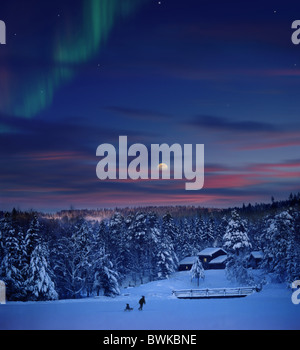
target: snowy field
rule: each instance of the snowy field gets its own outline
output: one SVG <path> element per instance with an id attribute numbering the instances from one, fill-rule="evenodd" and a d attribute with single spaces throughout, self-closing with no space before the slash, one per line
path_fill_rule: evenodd
<path id="1" fill-rule="evenodd" d="M 184 300 L 175 298 L 172 294 L 172 290 L 176 289 L 197 288 L 195 284 L 191 284 L 189 272 L 177 272 L 168 280 L 151 282 L 134 288 L 123 289 L 120 296 L 113 298 L 101 297 L 76 300 L 63 300 L 48 302 L 9 302 L 5 305 L 0 305 L 0 329 L 48 330 L 46 329 L 67 330 L 140 330 L 184 330 L 221 329 L 300 329 L 300 304 L 294 305 L 291 300 L 292 291 L 283 285 L 277 284 L 267 284 L 261 292 L 243 298 L 223 299 L 208 299 Z M 206 276 L 204 281 L 200 283 L 199 288 L 230 287 L 234 286 L 225 278 L 223 270 L 210 270 L 205 272 Z M 143 294 L 147 300 L 143 311 L 138 311 L 138 300 Z M 128 312 L 123 312 L 127 302 L 135 310 Z"/>

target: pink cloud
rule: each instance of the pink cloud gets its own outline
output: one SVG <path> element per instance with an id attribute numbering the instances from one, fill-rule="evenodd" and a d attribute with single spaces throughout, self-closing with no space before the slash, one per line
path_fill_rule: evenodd
<path id="1" fill-rule="evenodd" d="M 287 147 L 300 146 L 300 140 L 286 140 L 284 141 L 274 142 L 256 143 L 249 145 L 240 146 L 239 149 L 240 150 L 252 150 L 269 149 L 276 148 Z"/>
<path id="2" fill-rule="evenodd" d="M 232 188 L 245 187 L 259 184 L 263 183 L 263 181 L 250 174 L 230 174 L 222 175 L 218 174 L 220 175 L 214 175 L 206 177 L 205 182 L 204 188 L 216 189 L 221 188 Z"/>
<path id="3" fill-rule="evenodd" d="M 70 160 L 74 159 L 78 160 L 79 159 L 86 159 L 86 155 L 82 153 L 78 152 L 66 151 L 62 151 L 64 152 L 35 152 L 23 154 L 22 156 L 33 160 L 42 161 L 66 160 Z"/>

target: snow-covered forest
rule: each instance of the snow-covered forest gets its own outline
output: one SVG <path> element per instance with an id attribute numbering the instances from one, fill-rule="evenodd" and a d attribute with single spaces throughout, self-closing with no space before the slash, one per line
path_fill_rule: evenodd
<path id="1" fill-rule="evenodd" d="M 277 202 L 272 198 L 272 203 L 251 205 L 223 210 L 208 210 L 193 207 L 159 208 L 146 208 L 126 209 L 110 211 L 104 220 L 93 220 L 91 215 L 73 211 L 71 216 L 59 217 L 33 212 L 24 212 L 14 209 L 10 212 L 0 213 L 0 280 L 6 282 L 7 300 L 37 301 L 86 297 L 94 295 L 117 296 L 120 292 L 121 286 L 134 286 L 151 281 L 168 278 L 177 269 L 179 260 L 187 256 L 193 256 L 206 247 L 223 247 L 228 253 L 228 261 L 226 269 L 227 277 L 243 283 L 253 284 L 251 272 L 247 263 L 250 252 L 259 250 L 263 251 L 263 259 L 260 266 L 265 275 L 279 282 L 289 284 L 300 277 L 300 195 L 291 195 L 287 201 Z M 195 265 L 194 269 L 199 274 L 199 269 Z"/>

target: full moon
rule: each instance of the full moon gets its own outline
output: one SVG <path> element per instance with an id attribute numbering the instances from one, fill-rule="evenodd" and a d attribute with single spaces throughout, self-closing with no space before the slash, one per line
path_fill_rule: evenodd
<path id="1" fill-rule="evenodd" d="M 168 165 L 164 163 L 160 163 L 158 166 L 158 169 L 161 170 L 167 170 L 168 169 Z"/>

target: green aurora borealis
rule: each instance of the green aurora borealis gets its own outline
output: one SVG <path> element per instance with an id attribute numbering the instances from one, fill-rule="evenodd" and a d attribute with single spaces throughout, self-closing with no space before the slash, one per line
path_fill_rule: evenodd
<path id="1" fill-rule="evenodd" d="M 33 62 L 35 62 L 36 56 L 44 58 L 47 54 L 47 65 L 41 65 L 38 64 L 28 71 L 22 70 L 21 74 L 17 74 L 10 70 L 9 64 L 7 64 L 5 79 L 2 80 L 1 89 L 3 92 L 3 97 L 0 103 L 0 112 L 13 116 L 29 118 L 33 117 L 46 108 L 52 103 L 55 93 L 61 86 L 69 81 L 75 76 L 81 64 L 87 62 L 100 52 L 101 48 L 105 43 L 111 31 L 118 20 L 125 18 L 135 11 L 149 0 L 90 0 L 82 2 L 82 10 L 75 16 L 68 16 L 66 13 L 61 16 L 58 12 L 57 16 L 62 20 L 58 24 L 54 20 L 55 24 L 48 26 L 46 36 L 48 41 L 47 48 L 40 48 L 36 41 L 28 45 L 31 51 L 29 55 L 33 58 Z M 2 132 L 6 132 L 3 127 Z"/>

